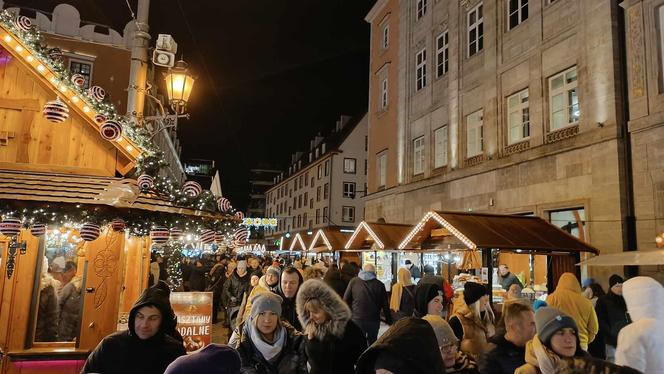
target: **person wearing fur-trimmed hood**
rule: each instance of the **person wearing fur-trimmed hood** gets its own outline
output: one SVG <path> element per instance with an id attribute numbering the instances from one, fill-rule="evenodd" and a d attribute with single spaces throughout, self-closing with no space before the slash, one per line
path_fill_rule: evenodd
<path id="1" fill-rule="evenodd" d="M 351 312 L 349 308 L 337 293 L 323 281 L 316 279 L 304 281 L 297 295 L 296 302 L 297 313 L 306 337 L 305 349 L 311 374 L 334 373 L 354 373 L 354 366 L 358 358 L 367 347 L 367 342 L 363 332 L 351 319 Z"/>

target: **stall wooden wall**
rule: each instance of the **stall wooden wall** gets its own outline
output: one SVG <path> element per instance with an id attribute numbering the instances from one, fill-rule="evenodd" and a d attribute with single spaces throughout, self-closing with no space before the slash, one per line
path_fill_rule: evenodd
<path id="1" fill-rule="evenodd" d="M 148 285 L 148 278 L 150 258 L 150 253 L 147 238 L 131 237 L 126 242 L 125 248 L 126 262 L 123 284 L 123 291 L 119 313 L 120 315 L 124 314 L 128 314 L 133 304 L 138 298 L 141 293 Z"/>

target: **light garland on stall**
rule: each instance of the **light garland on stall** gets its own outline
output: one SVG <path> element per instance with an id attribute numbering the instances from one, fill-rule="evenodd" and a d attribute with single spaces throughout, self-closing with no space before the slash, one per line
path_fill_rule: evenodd
<path id="1" fill-rule="evenodd" d="M 314 247 L 315 249 L 315 245 L 318 240 L 318 238 L 322 238 L 328 250 L 332 250 L 333 249 L 328 239 L 321 228 L 316 233 L 312 241 L 309 250 L 311 251 Z"/>
<path id="2" fill-rule="evenodd" d="M 375 233 L 365 221 L 362 221 L 355 230 L 345 246 L 345 249 L 349 249 L 357 236 L 363 229 L 367 231 L 374 241 L 379 247 L 380 249 L 384 249 L 385 247 L 383 243 Z"/>
<path id="3" fill-rule="evenodd" d="M 442 226 L 446 229 L 454 236 L 458 239 L 471 250 L 477 249 L 476 243 L 474 243 L 464 235 L 452 225 L 444 219 L 435 211 L 431 211 L 426 214 L 418 224 L 414 227 L 400 244 L 397 249 L 403 249 L 407 248 L 411 240 L 413 240 L 414 236 L 418 234 L 422 231 L 424 226 L 430 219 L 434 219 L 438 224 Z"/>

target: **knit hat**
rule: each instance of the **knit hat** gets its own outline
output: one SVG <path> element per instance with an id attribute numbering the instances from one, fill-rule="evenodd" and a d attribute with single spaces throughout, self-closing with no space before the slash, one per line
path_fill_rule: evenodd
<path id="1" fill-rule="evenodd" d="M 551 307 L 540 307 L 535 314 L 535 319 L 537 334 L 541 342 L 548 346 L 551 338 L 558 331 L 564 328 L 572 328 L 578 336 L 578 329 L 574 319 L 555 308 Z"/>
<path id="2" fill-rule="evenodd" d="M 476 302 L 483 296 L 488 295 L 488 291 L 484 285 L 474 282 L 465 282 L 463 294 L 466 305 L 470 305 Z"/>
<path id="3" fill-rule="evenodd" d="M 592 278 L 588 278 L 584 280 L 582 284 L 582 289 L 584 289 L 590 286 L 591 284 L 596 283 L 594 279 Z"/>
<path id="4" fill-rule="evenodd" d="M 419 283 L 416 289 L 415 296 L 415 306 L 416 310 L 420 316 L 424 316 L 428 314 L 428 303 L 436 297 L 438 296 L 442 296 L 443 293 L 441 288 L 438 284 L 432 283 Z"/>
<path id="5" fill-rule="evenodd" d="M 434 315 L 426 315 L 421 319 L 428 321 L 431 325 L 434 331 L 439 347 L 442 347 L 446 345 L 458 343 L 458 339 L 455 335 L 452 329 L 448 323 L 442 317 Z"/>
<path id="6" fill-rule="evenodd" d="M 533 309 L 535 312 L 540 308 L 548 306 L 548 304 L 543 300 L 536 299 L 533 303 Z"/>
<path id="7" fill-rule="evenodd" d="M 271 292 L 263 292 L 255 296 L 252 300 L 251 310 L 250 317 L 252 320 L 261 313 L 269 311 L 275 313 L 280 317 L 282 312 L 282 304 L 283 300 L 280 296 L 275 294 Z"/>
<path id="8" fill-rule="evenodd" d="M 610 288 L 614 286 L 615 284 L 620 283 L 624 283 L 624 279 L 620 276 L 616 274 L 613 274 L 609 279 L 609 286 Z"/>
<path id="9" fill-rule="evenodd" d="M 216 344 L 213 343 L 208 345 L 196 352 L 189 355 L 179 357 L 168 366 L 164 374 L 187 374 L 191 373 L 204 374 L 240 374 L 241 360 L 238 352 L 234 349 L 226 345 Z"/>
<path id="10" fill-rule="evenodd" d="M 281 271 L 279 267 L 273 265 L 273 266 L 268 267 L 268 268 L 265 274 L 272 273 L 278 277 L 279 279 L 281 272 Z"/>
<path id="11" fill-rule="evenodd" d="M 428 265 L 428 264 L 423 267 L 423 272 L 426 274 L 434 274 L 435 272 L 434 267 L 432 265 Z"/>

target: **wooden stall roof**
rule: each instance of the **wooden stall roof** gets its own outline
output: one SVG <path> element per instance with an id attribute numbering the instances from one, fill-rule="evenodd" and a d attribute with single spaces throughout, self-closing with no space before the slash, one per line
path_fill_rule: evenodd
<path id="1" fill-rule="evenodd" d="M 350 233 L 341 232 L 339 227 L 328 227 L 317 230 L 309 246 L 309 250 L 319 253 L 322 252 L 331 252 L 331 251 L 343 249 L 350 236 Z"/>
<path id="2" fill-rule="evenodd" d="M 458 212 L 433 211 L 426 214 L 423 218 L 408 234 L 399 245 L 399 249 L 419 249 L 424 241 L 430 238 L 433 230 L 440 228 L 446 229 L 446 234 L 454 236 L 472 250 L 476 249 L 489 248 L 507 251 L 521 251 L 554 253 L 559 252 L 589 252 L 599 254 L 598 250 L 539 217 Z"/>
<path id="3" fill-rule="evenodd" d="M 79 204 L 106 205 L 117 208 L 140 209 L 144 210 L 204 217 L 216 219 L 230 219 L 230 216 L 217 214 L 178 206 L 167 200 L 151 194 L 139 193 L 135 180 L 119 178 L 28 172 L 21 172 L 6 170 L 0 170 L 0 200 L 21 200 Z"/>
<path id="4" fill-rule="evenodd" d="M 304 231 L 301 231 L 294 234 L 291 239 L 288 249 L 292 251 L 307 251 L 312 240 L 314 236 L 313 231 L 308 230 Z"/>
<path id="5" fill-rule="evenodd" d="M 373 223 L 362 221 L 354 231 L 344 247 L 345 250 L 355 250 L 368 249 L 374 242 L 381 250 L 390 250 L 397 249 L 399 243 L 410 230 L 412 226 L 403 224 Z"/>

